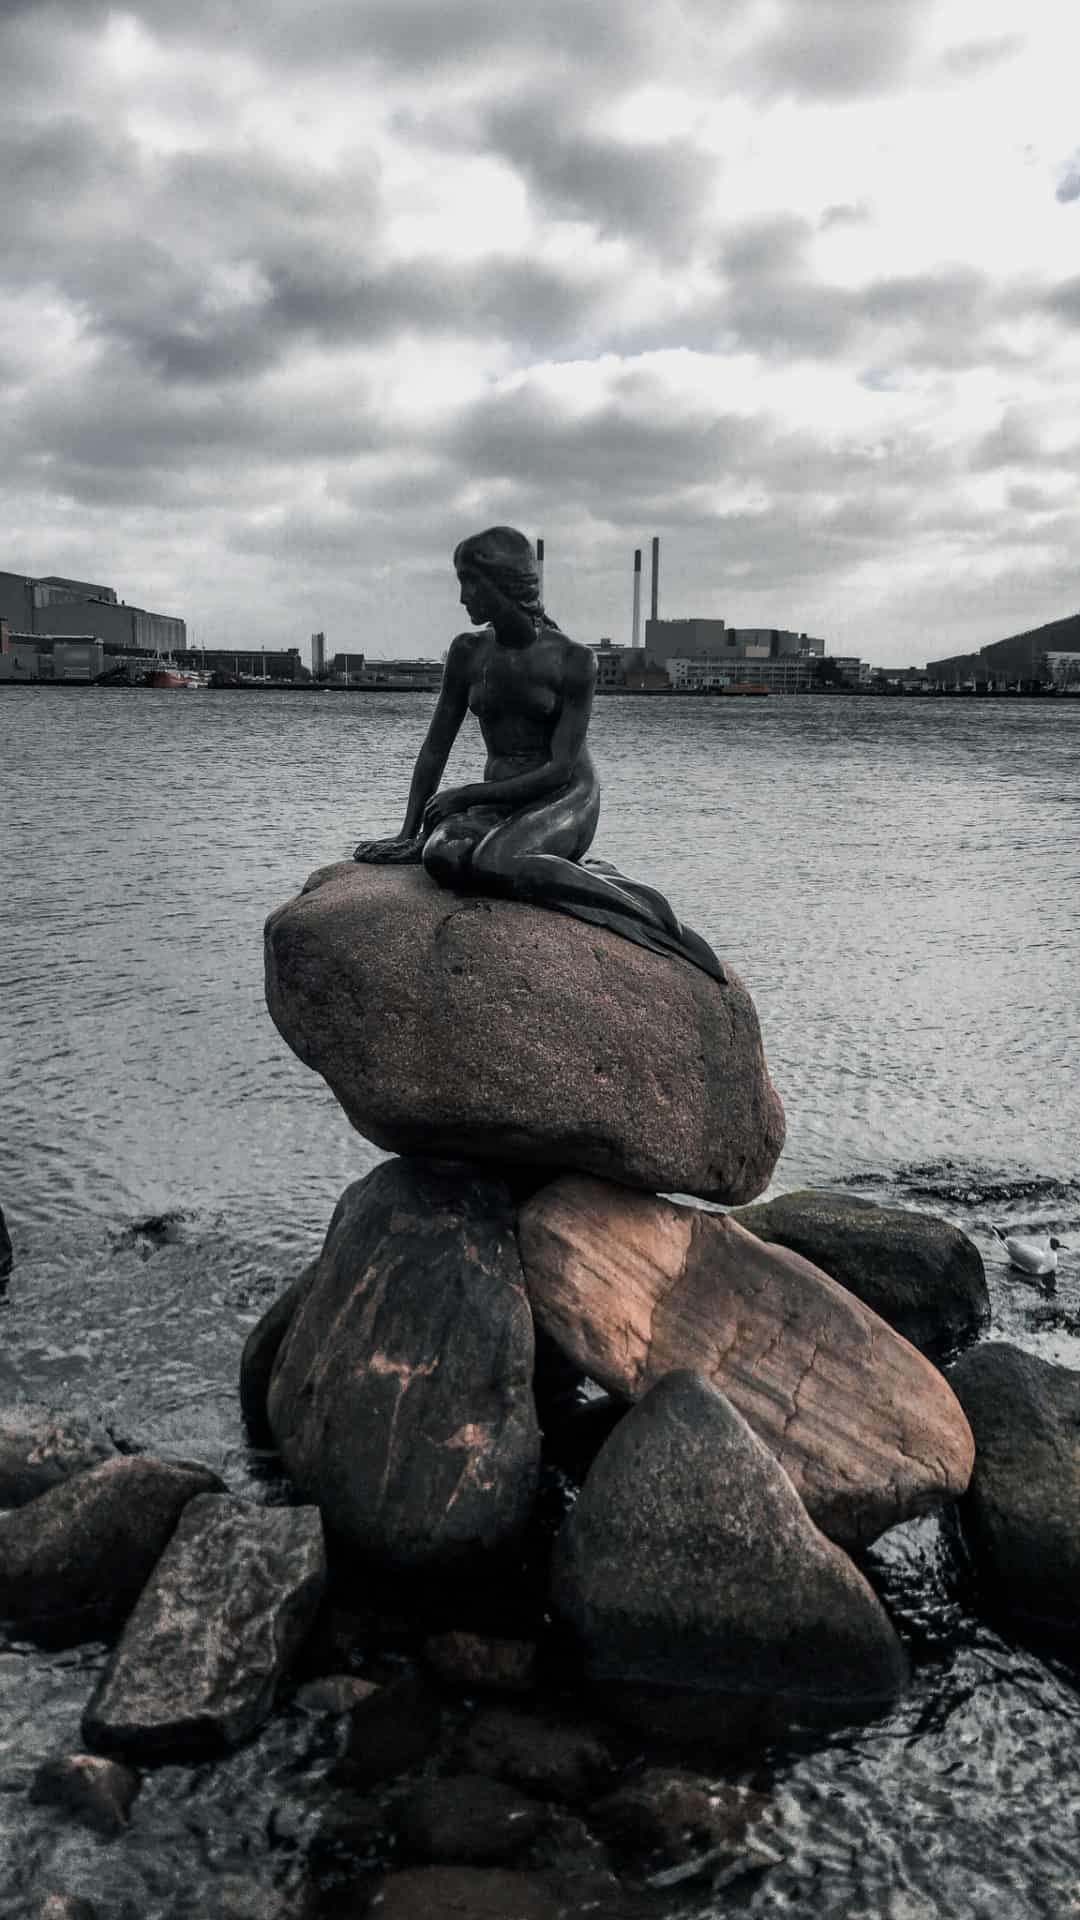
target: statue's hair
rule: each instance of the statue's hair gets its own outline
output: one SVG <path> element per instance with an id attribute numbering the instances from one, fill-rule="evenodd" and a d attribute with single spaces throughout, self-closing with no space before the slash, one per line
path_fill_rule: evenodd
<path id="1" fill-rule="evenodd" d="M 453 561 L 457 571 L 471 570 L 489 579 L 508 597 L 529 612 L 543 616 L 538 563 L 534 548 L 525 534 L 507 526 L 495 526 L 461 541 L 454 550 Z"/>

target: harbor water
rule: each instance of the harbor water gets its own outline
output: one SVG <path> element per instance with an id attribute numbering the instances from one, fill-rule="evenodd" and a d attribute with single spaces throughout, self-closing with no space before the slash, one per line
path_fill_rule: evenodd
<path id="1" fill-rule="evenodd" d="M 340 1191 L 382 1157 L 350 1129 L 325 1086 L 285 1048 L 263 1008 L 261 931 L 265 914 L 361 836 L 396 830 L 432 696 L 41 689 L 0 693 L 0 784 L 3 796 L 0 1194 L 17 1259 L 0 1311 L 0 1401 L 26 1396 L 102 1416 L 125 1443 L 209 1463 L 238 1491 L 279 1498 L 270 1463 L 247 1447 L 235 1394 L 239 1349 L 253 1322 L 317 1249 Z M 790 1130 L 773 1191 L 822 1184 L 943 1214 L 975 1237 L 988 1265 L 996 1336 L 1080 1369 L 1080 702 L 844 699 L 610 699 L 598 700 L 591 735 L 605 795 L 595 853 L 662 889 L 750 987 Z M 1063 1659 L 982 1623 L 937 1522 L 921 1522 L 880 1542 L 871 1566 L 915 1658 L 911 1691 L 884 1721 L 774 1757 L 766 1821 L 775 1867 L 720 1896 L 691 1880 L 657 1892 L 661 1912 L 851 1920 L 1030 1920 L 1080 1914 L 1080 1679 Z M 79 1717 L 105 1653 L 99 1644 L 54 1653 L 0 1646 L 0 1912 L 37 1887 L 87 1895 L 105 1920 L 158 1920 L 215 1912 L 215 1887 L 236 1871 L 270 1887 L 302 1858 L 327 1760 L 311 1723 L 284 1713 L 250 1746 L 220 1764 L 150 1773 L 124 1840 L 109 1846 L 26 1796 L 39 1762 L 79 1746 Z M 1009 1274 L 992 1231 L 1047 1226 L 1068 1244 L 1053 1297 Z M 476 777 L 480 743 L 468 733 L 447 777 Z"/>

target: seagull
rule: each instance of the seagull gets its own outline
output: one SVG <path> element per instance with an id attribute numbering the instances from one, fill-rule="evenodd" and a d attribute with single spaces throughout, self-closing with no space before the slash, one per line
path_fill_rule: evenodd
<path id="1" fill-rule="evenodd" d="M 1055 1237 L 1046 1234 L 1039 1238 L 1030 1238 L 1019 1235 L 1004 1236 L 995 1226 L 994 1231 L 1002 1243 L 1012 1266 L 1025 1274 L 1036 1277 L 1045 1277 L 1055 1275 L 1058 1265 L 1058 1252 L 1064 1245 Z"/>

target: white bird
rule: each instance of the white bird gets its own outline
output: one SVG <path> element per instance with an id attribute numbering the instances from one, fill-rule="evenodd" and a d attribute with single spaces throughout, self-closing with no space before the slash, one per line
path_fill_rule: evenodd
<path id="1" fill-rule="evenodd" d="M 1056 1273 L 1058 1265 L 1058 1250 L 1064 1245 L 1056 1237 L 1044 1235 L 1040 1238 L 1029 1238 L 1019 1235 L 1004 1236 L 996 1227 L 994 1230 L 1003 1244 L 1011 1265 L 1018 1270 L 1033 1277 L 1047 1277 Z"/>

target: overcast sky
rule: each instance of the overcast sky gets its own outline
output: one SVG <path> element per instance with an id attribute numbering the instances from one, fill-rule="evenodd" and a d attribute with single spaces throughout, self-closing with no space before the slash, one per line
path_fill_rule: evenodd
<path id="1" fill-rule="evenodd" d="M 798 628 L 879 663 L 920 663 L 1080 609 L 1080 18 L 1065 0 L 542 0 L 152 0 L 123 12 L 82 0 L 0 0 L 0 569 L 81 576 L 112 584 L 122 598 L 185 617 L 197 644 L 301 644 L 323 627 L 330 647 L 437 657 L 462 623 L 449 553 L 462 535 L 498 521 L 546 536 L 548 608 L 578 638 L 630 638 L 632 548 L 661 536 L 661 612 Z"/>

